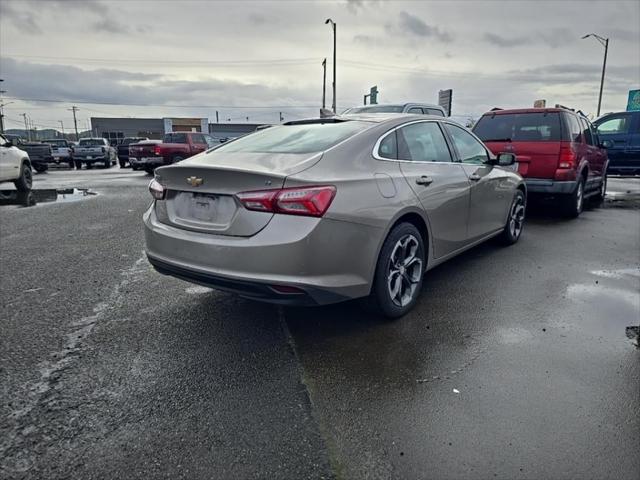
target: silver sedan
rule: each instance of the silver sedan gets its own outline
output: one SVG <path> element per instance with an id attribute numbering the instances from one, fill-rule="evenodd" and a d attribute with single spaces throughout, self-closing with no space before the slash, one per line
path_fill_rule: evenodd
<path id="1" fill-rule="evenodd" d="M 291 122 L 259 131 L 176 164 L 158 169 L 149 187 L 154 200 L 144 217 L 147 258 L 160 273 L 259 300 L 283 304 L 318 305 L 359 298 L 368 306 L 389 317 L 400 317 L 416 304 L 425 272 L 446 260 L 494 236 L 506 244 L 518 242 L 525 218 L 526 186 L 514 167 L 515 157 L 507 152 L 494 157 L 472 133 L 446 118 L 398 114 L 364 116 L 346 116 Z"/>

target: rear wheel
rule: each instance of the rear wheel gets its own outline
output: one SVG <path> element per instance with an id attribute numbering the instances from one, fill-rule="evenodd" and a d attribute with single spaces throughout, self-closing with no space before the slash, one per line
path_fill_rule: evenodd
<path id="1" fill-rule="evenodd" d="M 42 173 L 48 170 L 48 165 L 44 164 L 40 164 L 38 165 L 34 165 L 34 167 L 33 167 L 38 173 Z"/>
<path id="2" fill-rule="evenodd" d="M 126 161 L 122 159 L 119 159 L 119 167 L 122 168 L 126 168 Z"/>
<path id="3" fill-rule="evenodd" d="M 31 167 L 27 163 L 23 162 L 21 166 L 21 170 L 20 177 L 13 182 L 15 186 L 18 191 L 23 192 L 30 191 L 32 187 L 33 180 Z"/>
<path id="4" fill-rule="evenodd" d="M 425 253 L 424 244 L 421 234 L 413 224 L 407 223 L 401 223 L 392 230 L 383 245 L 377 263 L 371 294 L 364 301 L 364 307 L 389 318 L 397 318 L 404 315 L 413 308 L 421 290 L 425 265 Z"/>
<path id="5" fill-rule="evenodd" d="M 600 205 L 604 202 L 606 194 L 607 182 L 607 177 L 606 172 L 603 177 L 601 185 L 597 194 L 593 197 L 593 201 L 595 205 Z"/>
<path id="6" fill-rule="evenodd" d="M 172 163 L 177 163 L 183 160 L 184 158 L 180 156 L 176 156 L 175 158 L 174 156 Z"/>
<path id="7" fill-rule="evenodd" d="M 155 169 L 151 167 L 147 167 L 144 169 L 147 174 L 152 175 L 154 174 L 154 171 Z"/>
<path id="8" fill-rule="evenodd" d="M 91 169 L 93 168 L 93 164 L 91 163 L 86 163 L 86 169 Z"/>
<path id="9" fill-rule="evenodd" d="M 69 160 L 68 163 L 69 168 L 72 169 L 74 168 L 74 164 L 75 164 L 73 160 Z"/>
<path id="10" fill-rule="evenodd" d="M 524 226 L 526 205 L 526 201 L 524 193 L 520 190 L 517 189 L 509 211 L 507 222 L 499 238 L 502 243 L 506 245 L 511 245 L 517 242 Z"/>
<path id="11" fill-rule="evenodd" d="M 563 212 L 566 217 L 571 218 L 576 218 L 582 213 L 584 205 L 584 193 L 585 179 L 581 176 L 573 193 L 567 195 L 563 202 Z"/>

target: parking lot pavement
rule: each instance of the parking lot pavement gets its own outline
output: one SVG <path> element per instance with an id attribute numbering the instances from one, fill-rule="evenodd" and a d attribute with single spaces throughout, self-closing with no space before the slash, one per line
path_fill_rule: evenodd
<path id="1" fill-rule="evenodd" d="M 5 478 L 526 478 L 637 478 L 640 467 L 637 445 L 640 441 L 640 352 L 624 334 L 640 317 L 640 206 L 633 199 L 640 179 L 609 179 L 609 190 L 621 195 L 570 222 L 538 211 L 528 220 L 521 242 L 506 249 L 489 242 L 429 272 L 417 308 L 402 320 L 385 321 L 366 315 L 352 304 L 310 309 L 283 309 L 251 302 L 156 274 L 144 260 L 141 215 L 148 204 L 147 175 L 115 168 L 77 172 L 60 170 L 36 177 L 35 188 L 86 187 L 99 194 L 76 202 L 43 204 L 30 208 L 0 207 L 1 322 L 0 375 L 0 477 Z"/>

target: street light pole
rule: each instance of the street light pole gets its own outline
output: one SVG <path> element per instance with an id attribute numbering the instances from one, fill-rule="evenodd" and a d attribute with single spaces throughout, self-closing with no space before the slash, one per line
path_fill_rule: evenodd
<path id="1" fill-rule="evenodd" d="M 323 69 L 323 80 L 322 99 L 322 108 L 325 109 L 326 107 L 326 59 L 325 57 L 322 63 Z"/>
<path id="2" fill-rule="evenodd" d="M 337 111 L 336 106 L 336 30 L 337 24 L 330 18 L 325 21 L 325 24 L 331 24 L 333 32 L 333 94 L 332 109 L 335 115 Z"/>
<path id="3" fill-rule="evenodd" d="M 598 102 L 597 113 L 596 117 L 600 117 L 602 99 L 605 74 L 606 68 L 607 56 L 608 52 L 609 38 L 605 38 L 600 36 L 596 34 L 591 33 L 582 37 L 582 39 L 593 37 L 600 43 L 604 46 L 605 50 L 602 71 Z"/>

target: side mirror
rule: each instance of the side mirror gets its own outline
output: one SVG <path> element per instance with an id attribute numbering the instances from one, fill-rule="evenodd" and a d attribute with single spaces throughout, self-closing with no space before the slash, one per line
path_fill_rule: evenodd
<path id="1" fill-rule="evenodd" d="M 610 140 L 602 140 L 600 144 L 601 147 L 607 149 L 609 149 L 613 147 L 614 146 L 612 141 Z"/>
<path id="2" fill-rule="evenodd" d="M 510 166 L 515 164 L 516 160 L 516 155 L 512 153 L 504 152 L 502 152 L 497 155 L 497 160 L 496 164 L 499 166 Z"/>

